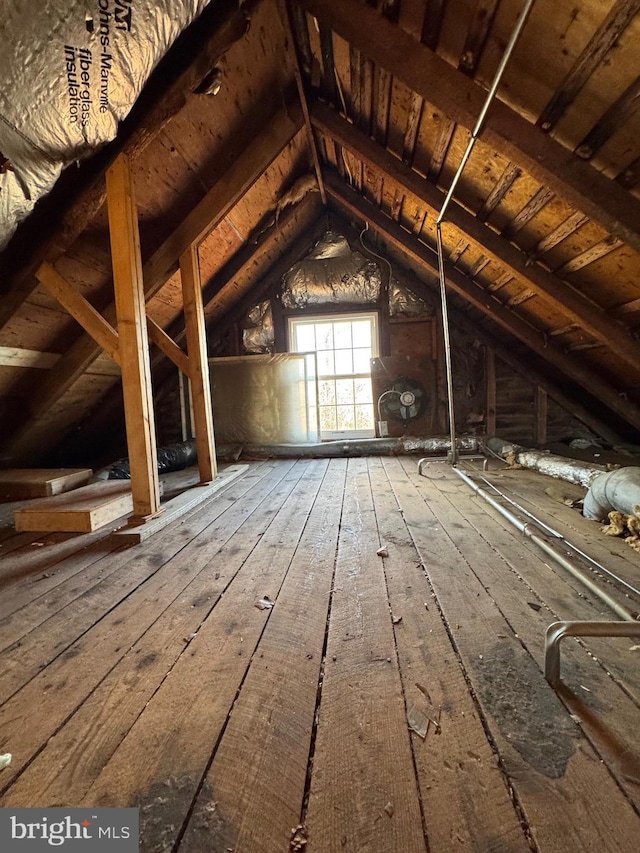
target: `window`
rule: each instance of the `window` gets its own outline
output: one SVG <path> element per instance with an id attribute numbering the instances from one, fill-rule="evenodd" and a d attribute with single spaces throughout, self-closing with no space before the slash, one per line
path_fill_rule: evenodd
<path id="1" fill-rule="evenodd" d="M 367 437 L 375 435 L 370 359 L 378 355 L 377 315 L 373 313 L 362 314 L 290 319 L 290 348 L 292 352 L 316 352 L 317 362 L 319 424 L 321 438 Z"/>

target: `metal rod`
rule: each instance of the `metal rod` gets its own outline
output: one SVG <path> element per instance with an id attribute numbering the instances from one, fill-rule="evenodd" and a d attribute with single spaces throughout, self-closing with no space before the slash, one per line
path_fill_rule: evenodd
<path id="1" fill-rule="evenodd" d="M 484 125 L 488 111 L 496 93 L 507 64 L 528 17 L 535 0 L 526 0 L 519 17 L 515 25 L 496 72 L 484 104 L 473 129 L 466 149 L 446 196 L 436 222 L 437 226 L 443 221 L 444 215 L 453 195 L 464 168 L 469 158 L 476 141 Z"/>
<path id="2" fill-rule="evenodd" d="M 450 436 L 451 440 L 450 461 L 454 466 L 457 460 L 456 431 L 454 405 L 454 398 L 450 338 L 444 266 L 443 247 L 440 222 L 436 228 L 439 278 L 441 302 L 442 320 L 446 370 Z"/>
<path id="3" fill-rule="evenodd" d="M 453 467 L 454 472 L 481 497 L 518 529 L 521 533 L 532 541 L 557 563 L 575 578 L 597 598 L 614 612 L 620 618 L 629 622 L 636 622 L 638 615 L 619 603 L 611 596 L 571 563 L 550 544 L 542 538 L 531 523 L 522 521 L 497 501 L 485 490 L 479 487 L 474 481 L 458 468 Z"/>
<path id="4" fill-rule="evenodd" d="M 526 22 L 527 18 L 535 0 L 526 0 L 498 66 L 483 106 L 471 134 L 467 147 L 447 193 L 436 221 L 436 233 L 443 332 L 447 381 L 449 424 L 451 439 L 450 463 L 456 465 L 457 457 L 453 386 L 450 341 L 444 260 L 441 226 L 447 209 L 462 173 L 484 124 L 490 106 L 497 92 L 498 87 L 511 54 Z"/>
<path id="5" fill-rule="evenodd" d="M 545 641 L 545 678 L 556 689 L 560 683 L 560 642 L 565 636 L 582 637 L 640 637 L 640 624 L 627 622 L 577 621 L 559 621 L 549 625 L 546 632 Z"/>
<path id="6" fill-rule="evenodd" d="M 552 536 L 562 541 L 566 547 L 572 550 L 579 556 L 590 563 L 596 570 L 608 576 L 615 581 L 640 598 L 640 591 L 598 562 L 580 549 L 567 539 L 559 532 L 542 521 L 501 491 L 492 483 L 484 477 L 480 477 L 480 479 L 519 511 L 530 518 L 538 525 Z"/>

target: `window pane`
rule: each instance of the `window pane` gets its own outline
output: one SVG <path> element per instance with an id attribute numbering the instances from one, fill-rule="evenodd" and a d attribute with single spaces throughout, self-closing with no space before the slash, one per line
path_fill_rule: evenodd
<path id="1" fill-rule="evenodd" d="M 371 370 L 370 360 L 371 358 L 371 348 L 361 349 L 353 349 L 353 361 L 354 363 L 353 372 L 357 374 L 369 374 Z"/>
<path id="2" fill-rule="evenodd" d="M 366 347 L 370 348 L 372 343 L 371 336 L 371 321 L 367 320 L 361 320 L 352 322 L 353 347 Z"/>
<path id="3" fill-rule="evenodd" d="M 351 349 L 352 345 L 351 330 L 351 322 L 347 321 L 348 322 L 336 322 L 334 325 L 334 347 L 337 348 Z"/>
<path id="4" fill-rule="evenodd" d="M 354 401 L 354 394 L 353 379 L 343 379 L 341 380 L 336 380 L 336 402 L 339 404 L 352 404 Z"/>
<path id="5" fill-rule="evenodd" d="M 354 373 L 353 366 L 352 349 L 335 350 L 335 372 L 339 375 L 346 375 Z"/>
<path id="6" fill-rule="evenodd" d="M 334 349 L 333 334 L 333 324 L 329 323 L 321 323 L 316 325 L 316 342 L 318 350 Z"/>
<path id="7" fill-rule="evenodd" d="M 316 347 L 315 340 L 315 331 L 314 326 L 310 324 L 311 325 L 295 325 L 295 341 L 297 352 L 315 351 Z"/>
<path id="8" fill-rule="evenodd" d="M 340 430 L 352 430 L 356 428 L 355 421 L 354 406 L 337 406 L 337 428 Z"/>
<path id="9" fill-rule="evenodd" d="M 354 380 L 355 398 L 355 402 L 359 404 L 366 404 L 372 402 L 372 389 L 370 380 L 359 379 Z"/>
<path id="10" fill-rule="evenodd" d="M 335 373 L 334 366 L 334 355 L 332 351 L 318 351 L 317 357 L 318 369 L 318 373 L 320 376 L 327 375 L 332 375 Z"/>
<path id="11" fill-rule="evenodd" d="M 324 407 L 320 406 L 320 427 L 321 431 L 337 430 L 336 411 L 335 407 Z"/>
<path id="12" fill-rule="evenodd" d="M 332 380 L 320 380 L 318 384 L 319 386 L 319 401 L 321 405 L 335 405 L 336 400 L 335 397 L 335 382 Z"/>
<path id="13" fill-rule="evenodd" d="M 374 429 L 373 413 L 373 409 L 372 405 L 355 405 L 356 421 L 356 429 Z"/>

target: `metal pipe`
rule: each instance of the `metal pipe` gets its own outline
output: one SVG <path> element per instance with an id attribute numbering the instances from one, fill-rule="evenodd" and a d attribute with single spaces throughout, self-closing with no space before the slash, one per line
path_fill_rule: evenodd
<path id="1" fill-rule="evenodd" d="M 457 457 L 451 353 L 445 276 L 444 269 L 444 258 L 441 225 L 462 173 L 484 124 L 488 111 L 496 93 L 505 69 L 535 0 L 526 0 L 501 59 L 484 103 L 471 134 L 467 147 L 449 188 L 436 221 L 436 232 L 444 347 L 447 381 L 449 425 L 451 440 L 450 463 L 455 466 Z"/>
<path id="2" fill-rule="evenodd" d="M 520 512 L 532 519 L 535 523 L 552 536 L 562 541 L 564 545 L 593 566 L 595 570 L 608 576 L 613 580 L 640 598 L 640 591 L 601 564 L 564 537 L 561 533 L 540 520 L 527 510 L 501 491 L 492 483 L 484 477 L 479 478 L 497 493 L 500 497 L 508 502 Z M 419 463 L 418 473 L 421 473 Z"/>
<path id="3" fill-rule="evenodd" d="M 479 487 L 474 481 L 458 468 L 453 467 L 454 472 L 481 497 L 520 531 L 525 536 L 532 541 L 557 563 L 575 578 L 597 598 L 614 612 L 620 618 L 629 622 L 635 622 L 639 615 L 619 603 L 570 562 L 549 543 L 537 533 L 534 525 L 528 522 L 523 522 L 496 500 L 485 490 Z"/>
<path id="4" fill-rule="evenodd" d="M 436 221 L 436 226 L 440 225 L 444 218 L 444 215 L 453 196 L 455 189 L 479 135 L 484 125 L 488 111 L 496 93 L 505 69 L 528 17 L 535 0 L 526 0 L 519 17 L 515 25 L 496 72 L 482 109 L 471 134 L 468 145 L 447 193 L 439 215 Z"/>
<path id="5" fill-rule="evenodd" d="M 450 460 L 451 464 L 455 465 L 457 458 L 455 417 L 451 351 L 445 276 L 441 226 L 438 221 L 436 228 L 438 261 L 443 333 L 447 382 L 450 439 L 451 441 Z"/>
<path id="6" fill-rule="evenodd" d="M 545 678 L 556 689 L 560 683 L 560 642 L 565 636 L 582 637 L 640 637 L 640 623 L 621 622 L 583 621 L 559 621 L 549 625 L 546 632 L 545 641 Z"/>

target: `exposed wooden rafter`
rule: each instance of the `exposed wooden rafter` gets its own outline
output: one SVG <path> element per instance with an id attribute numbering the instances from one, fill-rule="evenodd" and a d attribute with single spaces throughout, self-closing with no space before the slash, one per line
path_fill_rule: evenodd
<path id="1" fill-rule="evenodd" d="M 623 326 L 611 319 L 578 292 L 539 265 L 532 264 L 526 255 L 459 205 L 453 202 L 448 208 L 447 219 L 455 225 L 485 252 L 493 256 L 515 276 L 521 279 L 531 290 L 568 318 L 577 322 L 590 334 L 607 345 L 626 361 L 635 365 L 640 358 L 640 347 Z M 317 128 L 382 172 L 383 176 L 398 184 L 403 190 L 419 198 L 433 211 L 440 211 L 444 198 L 443 193 L 322 104 L 315 104 L 312 111 L 312 121 Z"/>
<path id="2" fill-rule="evenodd" d="M 535 329 L 491 295 L 447 264 L 445 269 L 448 285 L 471 305 L 525 344 L 535 353 L 559 370 L 627 422 L 636 428 L 640 428 L 640 407 L 622 397 L 611 384 L 596 376 L 577 359 L 573 358 L 551 343 L 542 332 Z M 414 262 L 419 264 L 434 281 L 437 273 L 437 260 L 434 252 L 374 207 L 361 200 L 359 196 L 345 187 L 337 177 L 327 173 L 327 191 L 340 210 L 355 218 L 358 222 L 367 222 L 393 247 Z"/>
<path id="3" fill-rule="evenodd" d="M 216 226 L 249 188 L 256 182 L 266 169 L 302 127 L 302 115 L 298 105 L 293 109 L 294 119 L 283 111 L 254 139 L 220 180 L 190 214 L 175 230 L 142 268 L 147 302 L 155 294 L 178 267 L 179 257 L 192 243 L 199 240 Z M 83 335 L 67 351 L 51 371 L 34 388 L 30 400 L 31 413 L 41 415 L 90 367 L 102 350 L 90 337 Z M 104 312 L 105 319 L 112 324 L 115 319 L 115 305 L 111 304 Z M 24 412 L 23 426 L 29 416 L 29 412 Z"/>
<path id="4" fill-rule="evenodd" d="M 547 132 L 553 129 L 588 80 L 640 9 L 640 0 L 617 0 L 563 81 L 539 116 L 537 125 Z"/>
<path id="5" fill-rule="evenodd" d="M 8 281 L 6 270 L 3 287 L 7 290 L 0 301 L 0 329 L 38 285 L 33 273 L 44 260 L 54 262 L 73 242 L 94 216 L 106 198 L 105 171 L 121 151 L 134 158 L 149 144 L 172 117 L 178 113 L 199 84 L 231 46 L 246 33 L 249 16 L 261 0 L 249 0 L 241 8 L 232 0 L 221 0 L 214 8 L 206 10 L 181 39 L 158 67 L 120 128 L 117 138 L 83 165 L 77 172 L 65 175 L 49 197 L 42 200 L 13 240 L 7 251 L 13 270 Z"/>
<path id="6" fill-rule="evenodd" d="M 481 137 L 490 147 L 521 167 L 542 184 L 636 249 L 640 251 L 640 203 L 619 188 L 611 181 L 574 155 L 503 102 L 495 100 Z M 325 25 L 338 33 L 352 45 L 403 81 L 447 116 L 467 128 L 472 128 L 486 98 L 483 89 L 431 51 L 363 3 L 356 0 L 343 0 L 339 4 L 323 0 L 300 0 L 303 6 Z"/>

